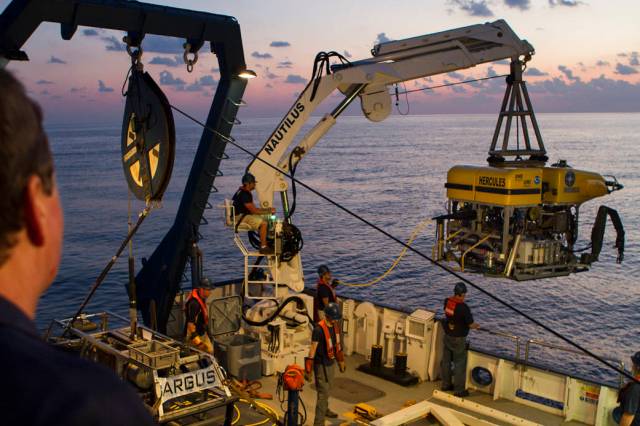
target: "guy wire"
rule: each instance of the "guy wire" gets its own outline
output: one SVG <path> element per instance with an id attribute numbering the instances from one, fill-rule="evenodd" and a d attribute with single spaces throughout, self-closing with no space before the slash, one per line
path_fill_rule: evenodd
<path id="1" fill-rule="evenodd" d="M 271 164 L 254 153 L 245 148 L 229 136 L 226 136 L 173 105 L 170 103 L 170 107 L 188 119 L 199 125 L 225 141 L 276 171 L 280 173 L 304 188 L 351 216 L 382 234 L 428 261 L 439 268 L 479 291 L 500 304 L 506 307 L 589 356 L 609 368 L 637 383 L 640 384 L 640 379 L 637 379 L 628 372 L 611 364 L 601 357 L 534 318 L 504 300 L 459 274 L 445 265 L 441 264 L 419 250 L 412 247 L 388 232 L 344 206 L 281 169 L 275 165 Z"/>

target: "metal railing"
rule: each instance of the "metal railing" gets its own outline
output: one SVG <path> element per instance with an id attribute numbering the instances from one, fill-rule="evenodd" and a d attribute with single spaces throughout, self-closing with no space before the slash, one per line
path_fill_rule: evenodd
<path id="1" fill-rule="evenodd" d="M 520 363 L 521 343 L 521 337 L 505 332 L 484 328 L 480 328 L 476 330 L 485 333 L 500 337 L 503 337 L 514 341 L 515 345 L 515 359 L 516 363 Z"/>

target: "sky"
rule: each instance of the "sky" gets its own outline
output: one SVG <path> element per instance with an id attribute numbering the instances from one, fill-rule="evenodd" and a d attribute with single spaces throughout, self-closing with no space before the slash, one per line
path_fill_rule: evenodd
<path id="1" fill-rule="evenodd" d="M 520 38 L 525 39 L 534 46 L 536 52 L 525 74 L 535 110 L 539 112 L 640 112 L 640 2 L 633 0 L 403 0 L 394 1 L 326 0 L 321 2 L 278 0 L 201 0 L 157 1 L 153 3 L 235 16 L 240 23 L 247 66 L 258 74 L 258 78 L 250 80 L 244 97 L 249 106 L 242 109 L 242 117 L 282 117 L 309 80 L 315 55 L 321 51 L 338 51 L 350 60 L 370 58 L 370 49 L 380 41 L 401 39 L 504 18 Z M 122 32 L 80 27 L 71 41 L 62 41 L 58 24 L 42 24 L 23 47 L 31 59 L 28 63 L 11 62 L 8 66 L 24 83 L 32 96 L 42 104 L 47 123 L 108 123 L 121 121 L 123 104 L 121 90 L 129 65 L 129 58 L 122 49 Z M 204 46 L 192 73 L 187 72 L 182 56 L 182 40 L 147 36 L 143 43 L 145 68 L 161 86 L 171 103 L 204 119 L 219 77 L 216 57 Z M 501 78 L 480 83 L 457 85 L 442 89 L 419 91 L 408 95 L 411 114 L 466 113 L 494 113 L 499 109 L 505 81 Z M 508 73 L 508 63 L 504 61 L 406 83 L 407 90 Z M 0 0 L 0 11 L 9 4 L 9 0 Z M 357 114 L 360 108 L 352 108 L 347 113 Z"/>

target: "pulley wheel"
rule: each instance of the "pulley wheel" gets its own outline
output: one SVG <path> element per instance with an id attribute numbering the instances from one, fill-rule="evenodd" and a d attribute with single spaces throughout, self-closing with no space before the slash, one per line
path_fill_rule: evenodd
<path id="1" fill-rule="evenodd" d="M 175 154 L 175 130 L 173 116 L 167 98 L 148 73 L 133 70 L 129 80 L 122 128 L 121 141 L 122 163 L 126 181 L 129 188 L 136 198 L 147 202 L 161 200 L 170 180 Z"/>

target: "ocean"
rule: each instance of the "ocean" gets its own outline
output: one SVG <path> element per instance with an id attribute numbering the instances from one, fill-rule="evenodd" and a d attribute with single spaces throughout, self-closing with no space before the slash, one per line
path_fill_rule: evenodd
<path id="1" fill-rule="evenodd" d="M 580 209 L 580 234 L 577 247 L 586 247 L 598 206 L 604 204 L 619 211 L 626 229 L 625 262 L 616 265 L 615 233 L 609 221 L 601 258 L 590 271 L 566 277 L 519 282 L 466 274 L 469 279 L 594 352 L 627 363 L 630 355 L 640 349 L 639 222 L 640 177 L 637 142 L 640 131 L 640 113 L 622 114 L 538 114 L 538 120 L 551 163 L 563 158 L 575 168 L 615 175 L 626 188 L 611 195 L 588 202 Z M 295 177 L 404 241 L 408 239 L 418 222 L 445 212 L 445 184 L 448 168 L 458 164 L 484 165 L 496 121 L 496 115 L 435 115 L 427 116 L 393 116 L 381 123 L 371 123 L 361 117 L 343 117 L 301 162 Z M 48 126 L 65 214 L 65 238 L 63 258 L 57 278 L 39 304 L 36 321 L 43 330 L 53 318 L 71 317 L 125 236 L 129 211 L 135 218 L 144 206 L 136 200 L 128 209 L 128 195 L 121 164 L 119 123 L 109 126 Z M 332 269 L 334 276 L 348 282 L 367 282 L 383 274 L 399 254 L 402 247 L 299 186 L 294 221 L 305 237 L 302 258 L 307 286 L 315 285 L 317 265 L 325 263 Z M 378 301 L 394 306 L 442 311 L 443 299 L 450 294 L 456 280 L 410 251 L 389 277 L 369 288 L 339 288 L 339 294 Z M 214 208 L 204 212 L 209 224 L 201 228 L 205 272 L 214 281 L 242 277 L 243 259 L 233 242 L 233 232 L 223 226 L 223 212 L 218 206 L 235 192 L 250 156 L 228 145 L 229 159 L 222 162 L 223 175 L 214 182 L 219 191 L 209 199 Z M 133 241 L 137 267 L 143 258 L 150 255 L 173 221 L 202 129 L 193 124 L 178 124 L 176 157 L 172 179 L 161 207 L 152 211 Z M 557 339 L 472 288 L 466 298 L 477 322 L 485 328 L 512 333 L 525 340 L 536 338 L 559 344 Z M 617 376 L 584 356 L 532 346 L 530 359 L 601 380 L 614 381 Z M 93 299 L 87 310 L 109 310 L 126 315 L 127 260 L 125 252 Z M 252 152 L 258 152 L 280 119 L 246 119 L 232 131 L 235 139 Z M 490 339 L 485 333 L 472 333 L 472 345 L 514 356 L 514 344 L 506 339 Z M 430 255 L 435 231 L 431 224 L 412 242 L 414 247 Z"/>

